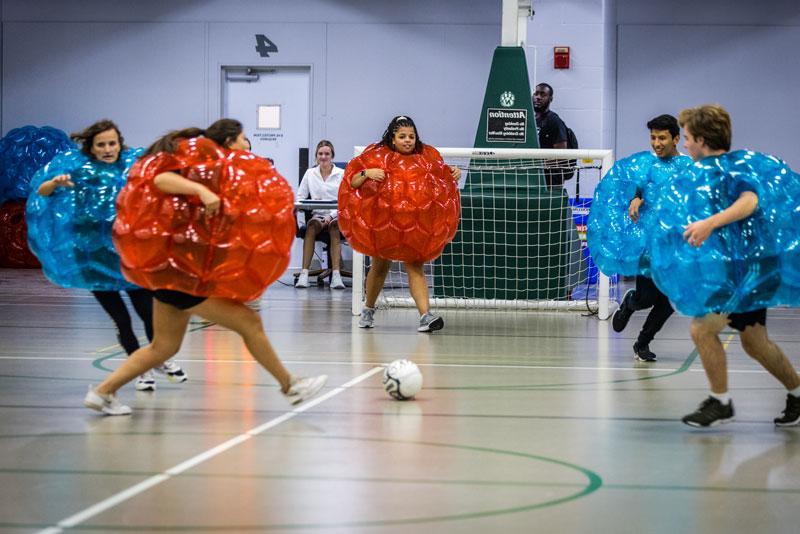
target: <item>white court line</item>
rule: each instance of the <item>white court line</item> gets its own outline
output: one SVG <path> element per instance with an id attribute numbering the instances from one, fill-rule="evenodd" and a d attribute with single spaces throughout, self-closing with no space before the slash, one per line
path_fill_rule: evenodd
<path id="1" fill-rule="evenodd" d="M 488 369 L 528 369 L 606 371 L 638 371 L 647 370 L 669 372 L 677 371 L 678 368 L 655 367 L 651 368 L 643 366 L 639 367 L 603 367 L 581 366 L 549 366 L 525 365 L 466 364 L 423 363 L 417 363 L 419 367 L 483 368 Z M 373 361 L 305 361 L 282 360 L 284 364 L 297 365 L 333 366 L 338 365 L 361 366 L 371 365 L 376 366 L 384 366 L 387 362 Z M 0 360 L 37 360 L 60 361 L 95 361 L 97 357 L 38 357 L 0 356 Z M 258 364 L 253 360 L 230 360 L 204 359 L 175 359 L 174 361 L 181 363 L 206 363 L 229 364 Z M 762 369 L 746 370 L 728 369 L 728 373 L 753 374 L 761 374 L 768 372 Z M 121 362 L 126 358 L 108 358 L 105 362 Z M 704 372 L 703 368 L 689 368 L 688 372 Z"/>
<path id="2" fill-rule="evenodd" d="M 289 420 L 383 370 L 383 366 L 372 369 L 323 395 L 311 400 L 288 412 L 227 441 L 143 481 L 60 521 L 54 526 L 41 530 L 38 534 L 54 534 L 61 533 L 66 528 L 71 528 L 121 503 L 230 449 L 261 433 Z"/>

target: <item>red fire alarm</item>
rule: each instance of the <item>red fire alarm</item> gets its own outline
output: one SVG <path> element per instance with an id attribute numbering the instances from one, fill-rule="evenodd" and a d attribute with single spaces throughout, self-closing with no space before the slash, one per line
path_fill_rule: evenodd
<path id="1" fill-rule="evenodd" d="M 570 47 L 560 46 L 556 46 L 554 49 L 554 69 L 569 69 L 570 65 Z"/>

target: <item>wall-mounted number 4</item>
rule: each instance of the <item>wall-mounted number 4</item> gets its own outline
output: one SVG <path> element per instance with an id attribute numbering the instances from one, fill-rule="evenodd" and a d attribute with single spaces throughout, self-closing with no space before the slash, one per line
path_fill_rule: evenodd
<path id="1" fill-rule="evenodd" d="M 278 47 L 268 38 L 262 34 L 255 34 L 256 42 L 255 50 L 259 53 L 261 57 L 269 57 L 269 52 L 278 52 Z"/>

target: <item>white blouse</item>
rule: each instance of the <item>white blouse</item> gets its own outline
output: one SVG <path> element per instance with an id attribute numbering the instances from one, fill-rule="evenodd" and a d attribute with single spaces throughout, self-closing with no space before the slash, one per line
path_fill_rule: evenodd
<path id="1" fill-rule="evenodd" d="M 318 165 L 307 170 L 304 175 L 297 191 L 297 196 L 298 200 L 304 200 L 308 198 L 315 200 L 336 201 L 338 197 L 339 188 L 344 175 L 344 170 L 333 165 L 330 175 L 325 180 L 322 176 Z M 313 215 L 326 216 L 337 218 L 338 210 L 334 209 L 330 210 L 325 209 L 321 210 L 313 210 Z"/>

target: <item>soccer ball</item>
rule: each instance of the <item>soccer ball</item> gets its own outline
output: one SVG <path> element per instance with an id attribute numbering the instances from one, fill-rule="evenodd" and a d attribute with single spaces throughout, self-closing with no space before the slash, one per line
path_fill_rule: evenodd
<path id="1" fill-rule="evenodd" d="M 421 390 L 423 381 L 421 372 L 416 364 L 406 359 L 400 359 L 392 362 L 385 368 L 382 381 L 385 389 L 390 396 L 397 400 L 407 400 L 412 398 Z"/>

